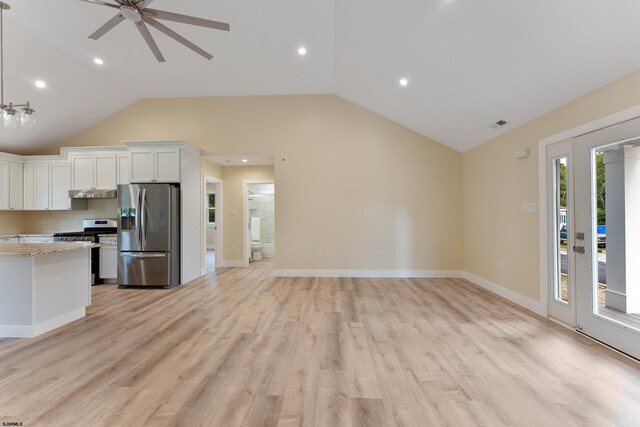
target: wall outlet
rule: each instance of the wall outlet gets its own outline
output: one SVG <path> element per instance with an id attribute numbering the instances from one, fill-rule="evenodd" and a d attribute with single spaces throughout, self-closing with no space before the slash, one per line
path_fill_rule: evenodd
<path id="1" fill-rule="evenodd" d="M 318 249 L 317 251 L 316 249 L 316 256 L 318 257 L 322 257 L 323 255 L 323 251 L 322 249 Z"/>
<path id="2" fill-rule="evenodd" d="M 428 256 L 428 254 L 426 250 L 422 250 L 421 252 L 420 250 L 419 257 L 422 258 L 427 258 Z"/>
<path id="3" fill-rule="evenodd" d="M 522 212 L 525 213 L 535 213 L 536 211 L 536 203 L 526 202 L 522 204 Z"/>
<path id="4" fill-rule="evenodd" d="M 237 252 L 237 245 L 233 244 L 235 245 L 232 245 L 232 250 L 234 253 Z"/>
<path id="5" fill-rule="evenodd" d="M 384 257 L 384 250 L 380 249 L 375 251 L 375 257 L 379 259 L 385 258 Z"/>
<path id="6" fill-rule="evenodd" d="M 507 262 L 503 261 L 502 260 L 499 264 L 499 267 L 500 271 L 504 272 L 507 271 L 508 267 Z"/>
<path id="7" fill-rule="evenodd" d="M 237 211 L 235 210 L 230 210 L 229 213 L 230 216 L 237 216 Z"/>

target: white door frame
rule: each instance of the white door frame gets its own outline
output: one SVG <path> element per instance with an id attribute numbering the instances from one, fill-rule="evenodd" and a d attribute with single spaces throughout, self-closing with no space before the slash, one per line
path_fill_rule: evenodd
<path id="1" fill-rule="evenodd" d="M 202 268 L 202 275 L 206 274 L 206 259 L 207 245 L 206 241 L 207 227 L 208 201 L 206 196 L 207 192 L 206 185 L 211 183 L 216 185 L 216 225 L 215 238 L 216 242 L 215 257 L 215 268 L 217 269 L 222 266 L 223 251 L 223 238 L 222 227 L 223 217 L 222 213 L 223 193 L 223 181 L 220 179 L 205 175 L 203 177 L 203 188 L 202 192 L 203 196 L 203 245 L 202 252 L 204 255 L 205 264 Z"/>
<path id="2" fill-rule="evenodd" d="M 547 304 L 549 317 L 562 322 L 572 327 L 576 326 L 577 313 L 575 253 L 571 249 L 575 243 L 575 232 L 574 217 L 575 213 L 574 200 L 574 168 L 573 139 L 569 139 L 546 146 L 547 183 L 547 193 L 549 197 L 546 204 L 550 208 L 547 214 L 548 228 L 546 236 L 547 249 L 553 247 L 558 253 L 548 253 L 547 266 L 548 266 L 547 289 L 548 300 Z M 557 207 L 549 206 L 549 202 L 555 199 L 556 189 L 554 185 L 555 181 L 553 167 L 549 167 L 552 159 L 565 157 L 567 161 L 566 168 L 567 201 L 566 207 L 567 217 L 566 221 L 567 229 L 567 302 L 555 298 L 555 293 L 549 290 L 559 285 L 561 280 L 559 274 L 562 258 L 558 244 L 560 230 L 556 228 L 558 215 L 556 211 Z"/>
<path id="3" fill-rule="evenodd" d="M 548 318 L 549 312 L 548 283 L 547 280 L 549 272 L 547 263 L 548 255 L 547 249 L 549 244 L 547 229 L 548 225 L 547 214 L 547 172 L 546 150 L 547 146 L 559 142 L 620 123 L 629 120 L 640 117 L 640 105 L 601 118 L 581 125 L 543 139 L 538 141 L 538 166 L 539 188 L 539 243 L 540 281 L 539 287 L 540 297 L 540 308 L 543 315 Z"/>
<path id="4" fill-rule="evenodd" d="M 242 264 L 243 267 L 248 267 L 251 254 L 251 248 L 250 235 L 248 231 L 249 227 L 248 185 L 249 184 L 275 184 L 274 179 L 246 179 L 242 181 L 243 185 L 243 244 L 244 248 L 243 253 L 244 254 Z"/>

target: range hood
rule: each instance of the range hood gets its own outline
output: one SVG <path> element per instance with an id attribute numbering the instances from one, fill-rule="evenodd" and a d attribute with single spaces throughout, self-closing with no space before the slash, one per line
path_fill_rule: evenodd
<path id="1" fill-rule="evenodd" d="M 84 190 L 69 190 L 68 194 L 70 199 L 113 199 L 117 198 L 117 190 L 113 189 L 88 189 Z"/>

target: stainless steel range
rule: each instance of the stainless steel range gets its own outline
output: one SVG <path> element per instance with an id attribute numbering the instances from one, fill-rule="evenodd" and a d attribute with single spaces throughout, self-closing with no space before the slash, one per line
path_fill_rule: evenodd
<path id="1" fill-rule="evenodd" d="M 117 233 L 117 219 L 101 218 L 85 219 L 83 223 L 84 231 L 75 232 L 54 233 L 54 242 L 82 242 L 97 243 L 100 235 Z M 91 260 L 92 284 L 103 283 L 99 278 L 99 248 L 92 248 L 91 253 Z"/>

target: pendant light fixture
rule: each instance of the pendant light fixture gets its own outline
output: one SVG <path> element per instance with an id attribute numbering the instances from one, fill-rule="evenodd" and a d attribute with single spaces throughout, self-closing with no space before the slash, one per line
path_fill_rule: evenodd
<path id="1" fill-rule="evenodd" d="M 3 45 L 4 40 L 3 33 L 4 30 L 3 17 L 4 10 L 9 10 L 10 6 L 0 0 L 0 109 L 2 122 L 6 128 L 28 127 L 32 127 L 36 124 L 33 115 L 35 111 L 31 106 L 29 101 L 23 104 L 14 104 L 11 102 L 5 105 L 4 96 L 4 68 Z"/>

